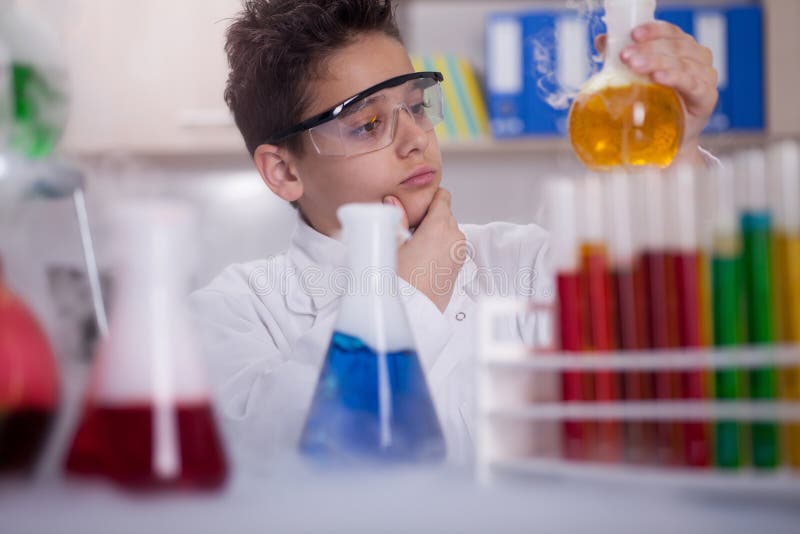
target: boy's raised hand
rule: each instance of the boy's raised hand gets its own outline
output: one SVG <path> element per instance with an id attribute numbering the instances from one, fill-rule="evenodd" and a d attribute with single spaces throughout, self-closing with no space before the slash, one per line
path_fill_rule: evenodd
<path id="1" fill-rule="evenodd" d="M 451 211 L 451 194 L 441 187 L 435 194 L 425 215 L 410 239 L 398 249 L 398 275 L 423 293 L 443 312 L 449 303 L 458 273 L 466 258 L 466 241 Z M 383 199 L 383 203 L 397 206 L 402 210 L 404 226 L 408 228 L 408 221 L 404 207 L 397 197 L 389 195 Z"/>
<path id="2" fill-rule="evenodd" d="M 708 48 L 701 45 L 675 25 L 662 21 L 656 21 L 636 27 L 632 34 L 633 43 L 627 46 L 621 53 L 621 60 L 634 72 L 648 76 L 655 82 L 675 89 L 681 96 L 685 105 L 687 117 L 683 148 L 696 151 L 699 144 L 699 137 L 714 109 L 718 100 L 717 81 L 717 73 L 712 64 L 712 53 Z M 601 35 L 596 40 L 598 51 L 605 52 L 606 36 Z"/>

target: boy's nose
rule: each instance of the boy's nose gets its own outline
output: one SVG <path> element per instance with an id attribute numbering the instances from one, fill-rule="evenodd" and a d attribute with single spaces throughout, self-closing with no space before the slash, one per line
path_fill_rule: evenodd
<path id="1" fill-rule="evenodd" d="M 407 152 L 414 148 L 424 151 L 428 143 L 428 138 L 427 131 L 418 124 L 411 109 L 404 103 L 399 105 L 396 109 L 395 140 L 398 144 L 398 148 L 405 152 Z"/>

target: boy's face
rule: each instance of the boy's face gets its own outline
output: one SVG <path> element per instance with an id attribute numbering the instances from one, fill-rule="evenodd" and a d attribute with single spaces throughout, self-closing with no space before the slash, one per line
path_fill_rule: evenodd
<path id="1" fill-rule="evenodd" d="M 335 212 L 340 205 L 352 202 L 381 202 L 385 196 L 392 195 L 398 198 L 405 208 L 410 226 L 416 227 L 424 216 L 441 181 L 441 155 L 434 131 L 426 132 L 416 124 L 411 116 L 401 110 L 397 115 L 397 123 L 394 141 L 387 147 L 364 154 L 346 157 L 328 157 L 318 154 L 308 137 L 308 133 L 303 133 L 305 150 L 302 156 L 292 158 L 291 164 L 302 186 L 302 194 L 298 201 L 302 213 L 317 231 L 330 235 L 340 227 Z M 368 34 L 331 56 L 326 64 L 322 78 L 312 82 L 312 104 L 302 118 L 313 116 L 332 107 L 365 89 L 391 78 L 415 71 L 402 44 L 384 34 Z M 433 172 L 406 182 L 411 176 L 426 166 Z"/>

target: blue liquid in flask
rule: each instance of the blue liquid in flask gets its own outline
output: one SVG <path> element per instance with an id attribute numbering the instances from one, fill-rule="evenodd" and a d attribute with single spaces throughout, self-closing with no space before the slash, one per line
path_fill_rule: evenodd
<path id="1" fill-rule="evenodd" d="M 359 459 L 386 463 L 436 462 L 443 459 L 446 451 L 445 441 L 417 354 L 414 349 L 391 352 L 382 357 L 360 339 L 338 332 L 334 332 L 300 442 L 300 452 L 324 463 Z"/>

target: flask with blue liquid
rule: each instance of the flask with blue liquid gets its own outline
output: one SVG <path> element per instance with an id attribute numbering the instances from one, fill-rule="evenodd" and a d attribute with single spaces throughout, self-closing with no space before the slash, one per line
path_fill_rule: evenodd
<path id="1" fill-rule="evenodd" d="M 396 271 L 397 239 L 401 218 L 400 210 L 393 206 L 377 204 L 347 204 L 337 211 L 342 227 L 342 237 L 347 247 L 346 289 L 331 340 L 300 441 L 300 453 L 324 463 L 345 464 L 353 462 L 409 464 L 441 461 L 445 455 L 445 441 L 400 297 Z"/>

